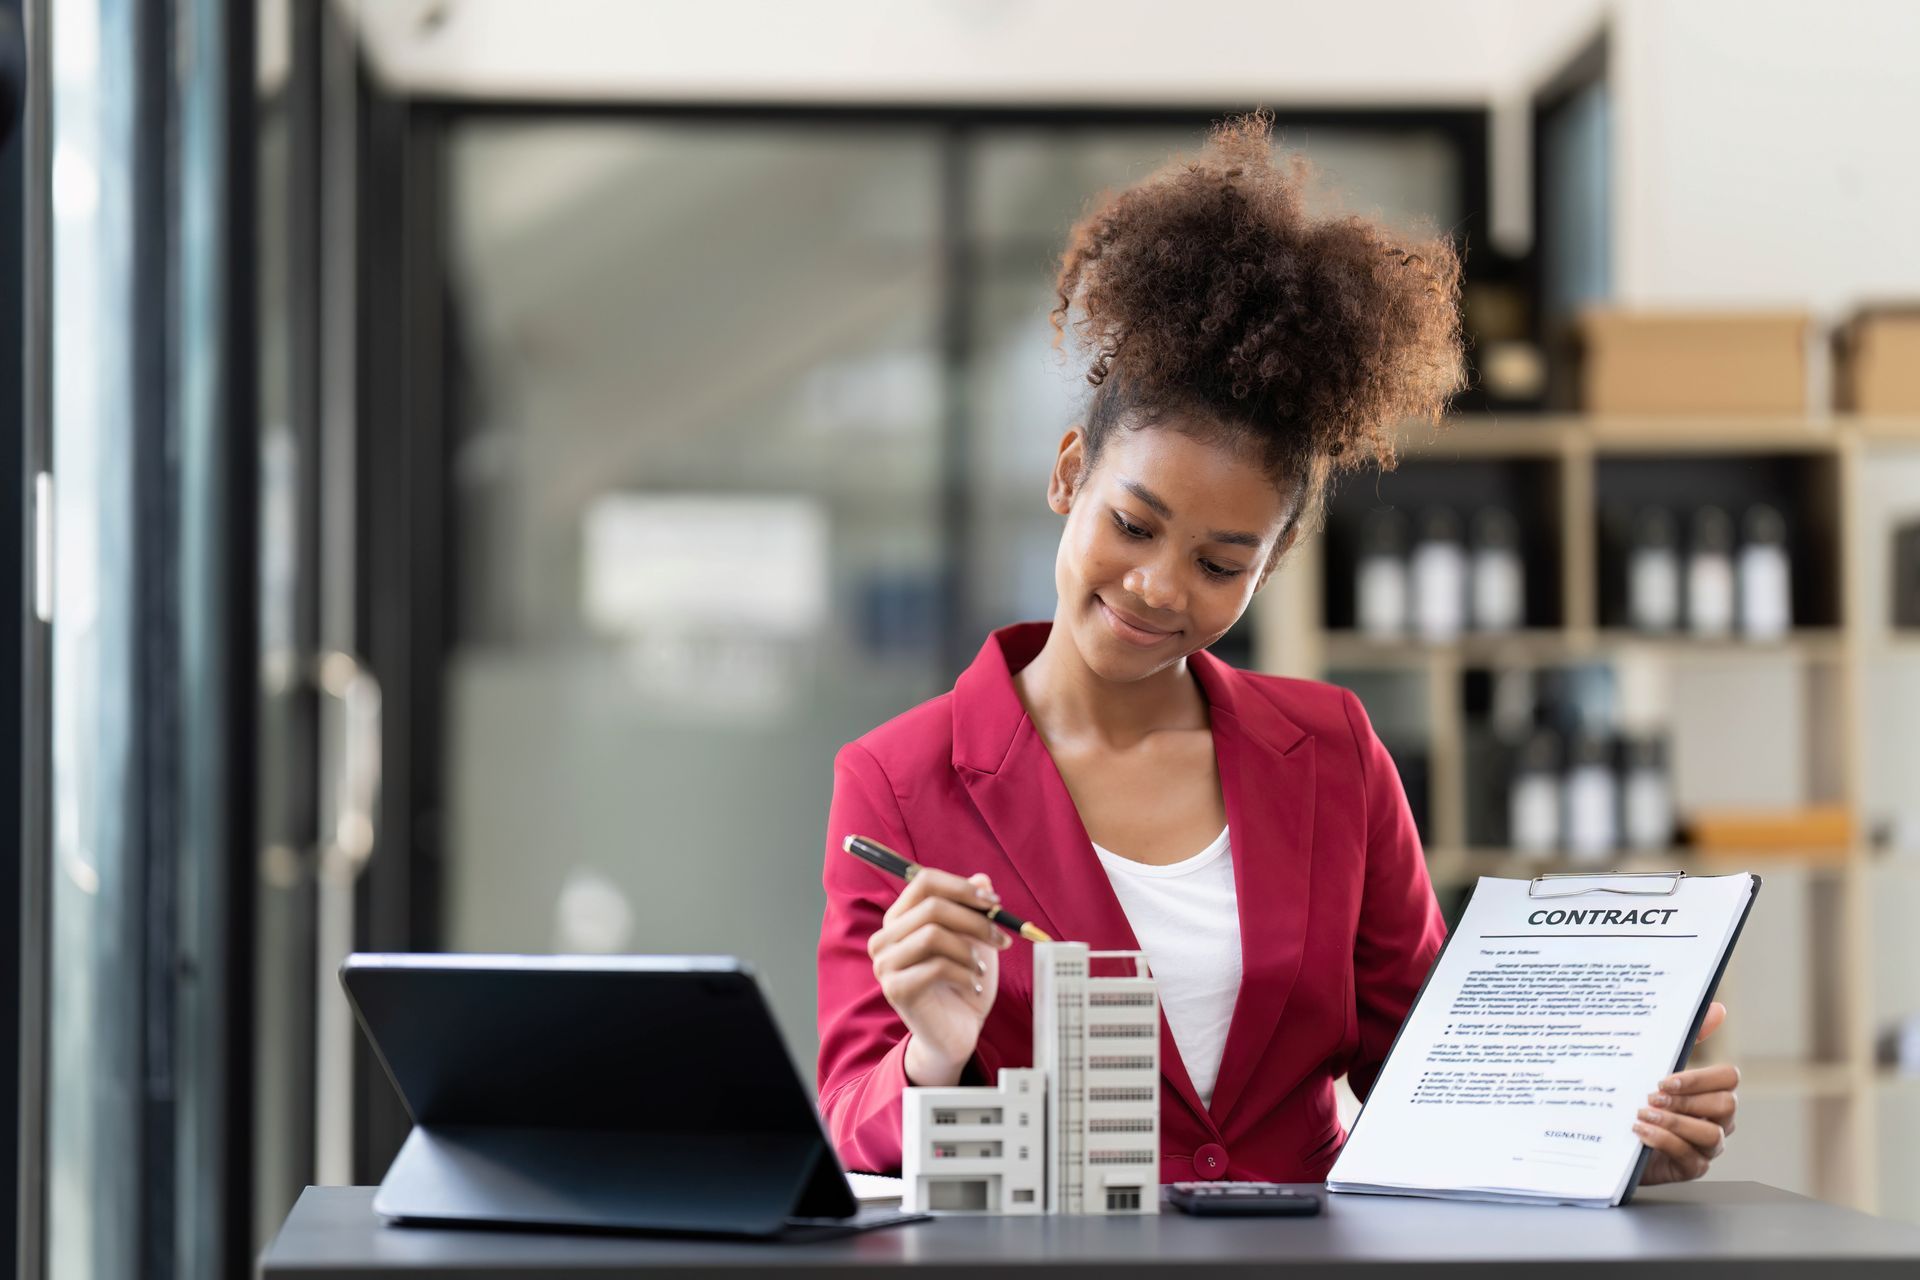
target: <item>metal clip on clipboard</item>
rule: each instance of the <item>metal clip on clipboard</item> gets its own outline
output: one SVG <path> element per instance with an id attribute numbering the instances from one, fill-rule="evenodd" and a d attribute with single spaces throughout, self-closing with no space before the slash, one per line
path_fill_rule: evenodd
<path id="1" fill-rule="evenodd" d="M 1661 897 L 1674 896 L 1687 873 L 1683 870 L 1662 872 L 1623 872 L 1549 873 L 1538 876 L 1529 881 L 1528 896 L 1535 899 L 1547 899 L 1598 893 L 1606 893 L 1627 896 L 1646 896 Z M 1643 888 L 1601 884 L 1568 885 L 1556 887 L 1546 882 L 1593 881 L 1597 880 L 1634 880 L 1663 882 L 1662 887 Z"/>

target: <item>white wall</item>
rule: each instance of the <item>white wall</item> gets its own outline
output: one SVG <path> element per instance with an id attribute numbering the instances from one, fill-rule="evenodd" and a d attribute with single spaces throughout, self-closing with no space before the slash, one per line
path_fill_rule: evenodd
<path id="1" fill-rule="evenodd" d="M 1612 78 L 1616 111 L 1616 296 L 1640 305 L 1791 305 L 1833 314 L 1863 299 L 1920 295 L 1920 80 L 1920 5 L 1906 0 L 1852 0 L 1824 5 L 1798 0 L 1613 0 Z"/>

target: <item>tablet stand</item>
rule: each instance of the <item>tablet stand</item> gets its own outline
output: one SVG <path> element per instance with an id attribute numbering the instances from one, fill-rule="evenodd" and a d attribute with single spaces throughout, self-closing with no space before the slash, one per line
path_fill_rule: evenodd
<path id="1" fill-rule="evenodd" d="M 467 1126 L 416 1126 L 406 1141 L 374 1199 L 377 1213 L 411 1223 L 490 1224 L 770 1237 L 783 1233 L 792 1218 L 844 1217 L 856 1210 L 846 1183 L 821 1141 L 803 1136 L 763 1134 L 658 1134 Z"/>

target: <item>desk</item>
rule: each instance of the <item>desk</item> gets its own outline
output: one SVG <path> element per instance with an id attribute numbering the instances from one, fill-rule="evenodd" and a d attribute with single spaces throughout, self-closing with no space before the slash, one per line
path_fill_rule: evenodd
<path id="1" fill-rule="evenodd" d="M 307 1188 L 261 1261 L 262 1280 L 531 1280 L 535 1277 L 698 1275 L 705 1278 L 823 1275 L 910 1268 L 915 1276 L 978 1279 L 986 1275 L 1138 1277 L 1161 1276 L 1410 1277 L 1418 1266 L 1453 1274 L 1538 1274 L 1543 1266 L 1570 1267 L 1583 1276 L 1623 1273 L 1636 1277 L 1916 1276 L 1920 1274 L 1920 1230 L 1749 1182 L 1701 1182 L 1646 1189 L 1625 1209 L 1603 1210 L 1459 1203 L 1396 1197 L 1338 1196 L 1318 1218 L 1195 1219 L 1171 1210 L 1157 1217 L 950 1217 L 835 1240 L 778 1245 L 624 1237 L 390 1227 L 371 1211 L 372 1187 Z"/>

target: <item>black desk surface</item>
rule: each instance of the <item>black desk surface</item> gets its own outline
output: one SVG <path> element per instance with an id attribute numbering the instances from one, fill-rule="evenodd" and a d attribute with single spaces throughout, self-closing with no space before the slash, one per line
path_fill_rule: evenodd
<path id="1" fill-rule="evenodd" d="M 1634 1277 L 1920 1276 L 1920 1228 L 1847 1210 L 1751 1182 L 1708 1182 L 1644 1189 L 1626 1208 L 1607 1210 L 1460 1203 L 1397 1197 L 1331 1196 L 1325 1213 L 1315 1218 L 1196 1219 L 1170 1210 L 1157 1217 L 948 1217 L 835 1240 L 775 1245 L 670 1239 L 431 1229 L 387 1225 L 371 1211 L 372 1187 L 308 1187 L 260 1262 L 265 1280 L 374 1280 L 385 1276 L 518 1280 L 539 1277 L 689 1274 L 707 1278 L 840 1273 L 909 1266 L 920 1275 L 979 1278 L 986 1273 L 1109 1276 L 1206 1275 L 1406 1276 L 1414 1265 L 1479 1276 L 1491 1267 L 1516 1275 L 1551 1266 L 1590 1275 L 1629 1271 Z"/>

